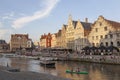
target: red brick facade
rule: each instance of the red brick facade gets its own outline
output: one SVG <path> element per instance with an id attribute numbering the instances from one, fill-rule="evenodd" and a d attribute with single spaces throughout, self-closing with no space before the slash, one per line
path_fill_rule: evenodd
<path id="1" fill-rule="evenodd" d="M 43 42 L 39 45 L 46 48 L 51 47 L 51 44 L 52 36 L 49 32 L 47 35 L 45 34 L 41 36 L 40 41 L 41 42 Z M 43 40 L 45 41 L 42 41 Z"/>

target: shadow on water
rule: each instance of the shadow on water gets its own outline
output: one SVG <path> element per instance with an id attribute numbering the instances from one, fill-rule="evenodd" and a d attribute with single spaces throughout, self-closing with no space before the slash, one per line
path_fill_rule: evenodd
<path id="1" fill-rule="evenodd" d="M 9 66 L 14 67 L 18 67 L 23 71 L 31 71 L 41 73 L 46 73 L 51 74 L 57 76 L 63 77 L 66 78 L 70 78 L 74 80 L 120 80 L 120 65 L 113 65 L 105 64 L 89 63 L 82 62 L 68 61 L 57 61 L 55 65 L 55 68 L 46 68 L 40 65 L 40 61 L 38 60 L 34 60 L 22 58 L 18 59 L 20 58 L 7 58 L 3 57 L 5 58 L 0 58 L 0 65 L 4 66 L 8 66 L 7 65 L 8 62 Z M 72 69 L 71 68 L 75 69 L 79 67 L 80 69 L 80 71 L 86 71 L 89 73 L 87 74 L 71 74 L 64 72 L 68 69 Z"/>

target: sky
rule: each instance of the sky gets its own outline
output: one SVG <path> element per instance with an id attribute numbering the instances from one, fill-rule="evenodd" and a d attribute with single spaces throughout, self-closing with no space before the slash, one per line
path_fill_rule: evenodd
<path id="1" fill-rule="evenodd" d="M 41 35 L 45 33 L 54 33 L 58 32 L 59 29 L 61 29 L 63 24 L 67 24 L 69 15 L 72 15 L 72 19 L 75 20 L 85 21 L 85 18 L 88 18 L 88 21 L 92 23 L 101 15 L 102 15 L 107 19 L 119 22 L 120 20 L 120 0 L 0 0 L 0 39 L 6 40 L 6 42 L 9 42 L 11 37 L 11 34 L 29 34 L 29 38 L 30 38 L 34 41 L 39 41 Z"/>

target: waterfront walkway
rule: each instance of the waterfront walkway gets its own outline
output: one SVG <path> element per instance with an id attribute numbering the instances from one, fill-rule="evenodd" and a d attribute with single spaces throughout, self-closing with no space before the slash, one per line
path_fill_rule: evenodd
<path id="1" fill-rule="evenodd" d="M 102 63 L 115 64 L 120 64 L 120 56 L 114 55 L 84 55 L 76 54 L 72 54 L 70 55 L 69 55 L 68 59 L 71 60 L 85 61 L 90 62 Z"/>
<path id="2" fill-rule="evenodd" d="M 120 55 L 88 55 L 77 53 L 70 53 L 68 54 L 64 53 L 62 54 L 52 55 L 48 57 L 57 58 L 59 60 L 70 60 L 77 61 L 75 60 L 80 61 L 84 61 L 91 62 L 102 63 L 115 64 L 120 64 Z M 49 55 L 48 53 L 47 57 Z"/>
<path id="3" fill-rule="evenodd" d="M 66 79 L 64 78 L 53 76 L 49 74 L 41 73 L 30 72 L 26 71 L 25 73 L 25 71 L 17 72 L 10 72 L 6 70 L 9 68 L 1 66 L 0 67 L 0 80 L 69 80 L 71 79 Z"/>

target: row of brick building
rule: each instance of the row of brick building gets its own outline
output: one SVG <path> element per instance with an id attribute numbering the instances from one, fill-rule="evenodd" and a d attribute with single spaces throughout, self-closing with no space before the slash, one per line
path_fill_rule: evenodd
<path id="1" fill-rule="evenodd" d="M 99 16 L 97 20 L 93 23 L 88 22 L 88 21 L 87 17 L 84 22 L 79 20 L 75 21 L 76 20 L 72 20 L 72 16 L 70 14 L 68 21 L 68 23 L 67 24 L 63 24 L 61 29 L 56 33 L 50 33 L 41 35 L 40 39 L 40 43 L 41 49 L 44 48 L 64 48 L 76 50 L 81 52 L 82 49 L 86 46 L 95 46 L 99 47 L 99 46 L 103 45 L 107 47 L 108 46 L 112 46 L 110 45 L 114 46 L 118 48 L 120 48 L 120 23 L 118 22 L 106 19 L 102 16 Z"/>

